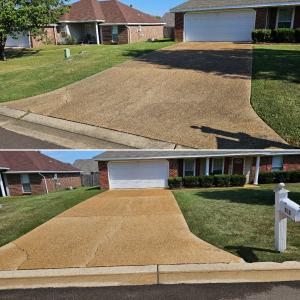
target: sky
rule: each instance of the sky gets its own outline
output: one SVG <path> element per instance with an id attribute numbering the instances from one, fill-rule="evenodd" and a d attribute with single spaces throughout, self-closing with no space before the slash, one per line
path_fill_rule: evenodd
<path id="1" fill-rule="evenodd" d="M 82 150 L 78 151 L 70 150 L 66 150 L 54 151 L 48 150 L 50 151 L 42 151 L 42 153 L 46 155 L 54 158 L 63 162 L 73 164 L 75 160 L 80 159 L 90 159 L 99 154 L 103 153 L 103 151 L 91 151 L 87 150 L 87 151 Z"/>
<path id="2" fill-rule="evenodd" d="M 149 14 L 156 16 L 161 16 L 166 12 L 167 12 L 172 8 L 176 6 L 185 2 L 187 1 L 185 0 L 121 0 L 121 2 L 128 5 L 132 4 L 134 8 L 135 8 Z M 71 2 L 76 2 L 79 0 L 71 0 Z"/>

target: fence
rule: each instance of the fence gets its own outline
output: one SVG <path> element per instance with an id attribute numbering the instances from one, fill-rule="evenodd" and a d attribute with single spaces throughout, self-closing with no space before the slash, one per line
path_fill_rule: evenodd
<path id="1" fill-rule="evenodd" d="M 98 186 L 100 185 L 99 180 L 99 173 L 97 172 L 98 173 L 93 173 L 88 175 L 84 174 L 81 175 L 81 180 L 82 186 L 87 187 L 91 187 Z"/>

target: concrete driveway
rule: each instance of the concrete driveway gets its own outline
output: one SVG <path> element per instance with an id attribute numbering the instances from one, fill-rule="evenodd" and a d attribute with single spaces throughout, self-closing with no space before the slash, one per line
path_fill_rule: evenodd
<path id="1" fill-rule="evenodd" d="M 241 262 L 240 258 L 217 248 L 199 239 L 191 233 L 172 193 L 166 190 L 126 190 L 122 191 L 110 191 L 103 193 L 84 202 L 67 211 L 6 246 L 0 248 L 0 270 L 37 269 L 83 267 L 117 266 L 128 265 L 132 266 L 141 265 L 168 264 L 203 263 L 220 263 Z"/>
<path id="2" fill-rule="evenodd" d="M 169 142 L 189 147 L 210 149 L 221 148 L 258 148 L 283 147 L 285 142 L 257 116 L 250 104 L 251 86 L 251 54 L 252 46 L 248 44 L 218 43 L 183 43 L 149 54 L 138 59 L 115 67 L 82 81 L 51 93 L 5 104 L 9 107 L 35 113 L 97 126 Z"/>

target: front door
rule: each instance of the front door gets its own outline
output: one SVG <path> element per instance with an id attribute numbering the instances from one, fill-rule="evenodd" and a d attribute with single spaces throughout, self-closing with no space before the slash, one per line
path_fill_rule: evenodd
<path id="1" fill-rule="evenodd" d="M 243 175 L 244 167 L 244 158 L 234 158 L 233 161 L 233 169 L 232 174 L 235 175 Z"/>

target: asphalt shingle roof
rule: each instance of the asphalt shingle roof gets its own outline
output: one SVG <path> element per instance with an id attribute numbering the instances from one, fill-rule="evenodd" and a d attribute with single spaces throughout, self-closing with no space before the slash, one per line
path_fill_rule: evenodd
<path id="1" fill-rule="evenodd" d="M 112 161 L 145 159 L 172 158 L 208 157 L 221 156 L 234 156 L 271 155 L 300 155 L 300 150 L 276 150 L 272 151 L 262 150 L 226 150 L 222 151 L 218 150 L 205 151 L 195 150 L 174 150 L 164 151 L 160 150 L 146 151 L 133 150 L 131 151 L 108 151 L 93 158 L 99 161 Z"/>
<path id="2" fill-rule="evenodd" d="M 292 3 L 299 4 L 300 2 L 299 0 L 191 0 L 186 2 L 171 9 L 171 11 L 180 11 L 185 12 L 183 11 L 198 10 L 196 9 L 203 10 L 208 10 L 220 8 L 241 7 L 248 7 L 271 6 L 277 6 Z"/>
<path id="3" fill-rule="evenodd" d="M 0 151 L 0 166 L 3 167 L 8 168 L 10 172 L 39 172 L 43 171 L 54 172 L 80 172 L 80 170 L 76 168 L 69 164 L 64 163 L 55 159 L 45 155 L 37 151 Z"/>

